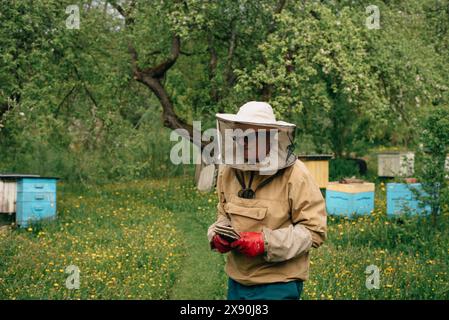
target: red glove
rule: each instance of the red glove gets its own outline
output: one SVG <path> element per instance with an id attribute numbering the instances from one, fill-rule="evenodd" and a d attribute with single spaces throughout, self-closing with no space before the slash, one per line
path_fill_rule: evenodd
<path id="1" fill-rule="evenodd" d="M 242 253 L 250 257 L 253 257 L 264 254 L 264 238 L 262 232 L 240 232 L 240 239 L 235 241 L 231 243 L 231 247 L 236 249 Z"/>
<path id="2" fill-rule="evenodd" d="M 220 253 L 225 253 L 229 252 L 232 248 L 229 242 L 223 239 L 220 235 L 216 234 L 212 239 L 212 248 L 216 248 Z"/>

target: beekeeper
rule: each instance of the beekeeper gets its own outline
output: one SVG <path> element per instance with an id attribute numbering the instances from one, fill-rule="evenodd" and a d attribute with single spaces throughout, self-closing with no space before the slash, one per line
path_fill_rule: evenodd
<path id="1" fill-rule="evenodd" d="M 268 103 L 251 101 L 243 105 L 236 114 L 216 114 L 219 146 L 218 158 L 221 164 L 217 179 L 217 192 L 219 197 L 217 221 L 208 228 L 208 239 L 212 249 L 228 255 L 225 270 L 228 276 L 228 299 L 299 299 L 303 288 L 303 282 L 309 278 L 309 250 L 320 246 L 326 238 L 326 218 L 325 203 L 319 188 L 306 167 L 293 153 L 294 146 L 295 124 L 276 120 L 272 108 Z M 215 226 L 231 226 L 241 237 L 237 240 L 232 240 L 216 233 Z"/>

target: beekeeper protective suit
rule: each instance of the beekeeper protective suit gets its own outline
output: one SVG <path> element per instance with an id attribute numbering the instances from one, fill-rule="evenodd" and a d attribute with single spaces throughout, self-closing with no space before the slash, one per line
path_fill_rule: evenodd
<path id="1" fill-rule="evenodd" d="M 293 153 L 295 125 L 281 121 L 276 121 L 272 108 L 268 103 L 252 101 L 243 105 L 236 114 L 217 114 L 219 153 L 218 157 L 222 164 L 217 177 L 218 209 L 217 221 L 208 228 L 208 238 L 212 249 L 228 254 L 225 270 L 229 277 L 228 290 L 228 299 L 299 299 L 304 281 L 308 279 L 309 269 L 309 249 L 320 246 L 326 238 L 326 218 L 325 203 L 319 188 L 306 167 Z M 240 235 L 240 240 L 228 241 L 214 231 L 217 224 L 233 227 Z M 247 146 L 256 141 L 256 147 L 252 149 Z"/>

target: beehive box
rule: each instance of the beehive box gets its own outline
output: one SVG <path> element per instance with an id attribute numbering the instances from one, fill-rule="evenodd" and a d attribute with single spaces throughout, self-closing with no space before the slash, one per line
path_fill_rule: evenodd
<path id="1" fill-rule="evenodd" d="M 16 212 L 16 181 L 14 180 L 0 180 L 0 213 L 8 213 L 10 214 Z"/>
<path id="2" fill-rule="evenodd" d="M 351 183 L 345 184 L 337 182 L 331 182 L 327 185 L 326 192 L 326 209 L 328 214 L 341 215 L 361 214 L 362 215 L 371 213 L 374 209 L 374 196 L 375 184 L 366 182 L 362 183 Z"/>
<path id="3" fill-rule="evenodd" d="M 17 184 L 17 180 L 24 177 L 38 177 L 38 175 L 22 174 L 0 174 L 0 213 L 6 213 L 11 214 L 16 212 Z"/>
<path id="4" fill-rule="evenodd" d="M 52 219 L 56 217 L 56 188 L 57 178 L 47 177 L 37 177 L 31 178 L 22 178 L 18 180 L 17 185 L 16 224 L 22 227 L 26 227 L 33 221 L 37 221 L 47 219 Z"/>
<path id="5" fill-rule="evenodd" d="M 332 157 L 332 155 L 327 155 L 299 155 L 298 158 L 300 160 L 304 163 L 311 173 L 315 181 L 320 188 L 326 188 L 329 182 L 329 161 Z"/>
<path id="6" fill-rule="evenodd" d="M 411 177 L 414 173 L 414 158 L 415 156 L 413 152 L 398 152 L 393 151 L 389 152 L 378 153 L 378 177 Z"/>
<path id="7" fill-rule="evenodd" d="M 413 183 L 409 184 L 401 183 L 387 183 L 387 214 L 392 215 L 399 214 L 408 210 L 411 214 L 415 214 L 425 212 L 430 213 L 430 209 L 429 205 L 424 208 L 419 206 L 419 201 L 416 196 L 412 190 L 412 188 L 417 190 L 424 195 L 424 191 L 420 183 Z"/>

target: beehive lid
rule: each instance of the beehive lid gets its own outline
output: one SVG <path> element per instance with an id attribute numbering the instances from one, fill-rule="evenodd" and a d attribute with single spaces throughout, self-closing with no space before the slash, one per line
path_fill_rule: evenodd
<path id="1" fill-rule="evenodd" d="M 301 160 L 306 161 L 315 161 L 324 160 L 328 160 L 332 158 L 332 155 L 330 154 L 310 154 L 308 155 L 300 155 L 296 156 Z"/>
<path id="2" fill-rule="evenodd" d="M 4 174 L 0 174 L 0 180 L 16 180 L 22 178 L 30 178 L 49 179 L 59 179 L 58 177 L 44 176 L 37 175 L 33 174 L 24 174 L 10 173 L 6 173 Z"/>
<path id="3" fill-rule="evenodd" d="M 3 180 L 15 180 L 20 178 L 35 177 L 39 177 L 39 175 L 29 174 L 24 174 L 10 173 L 6 173 L 4 174 L 0 174 L 0 179 Z"/>
<path id="4" fill-rule="evenodd" d="M 373 183 L 368 182 L 358 183 L 345 183 L 333 182 L 329 182 L 326 188 L 326 190 L 330 190 L 349 193 L 371 192 L 375 191 L 375 184 Z"/>
<path id="5" fill-rule="evenodd" d="M 410 154 L 414 154 L 414 152 L 412 151 L 402 150 L 404 151 L 388 151 L 378 152 L 377 155 L 393 155 Z"/>

